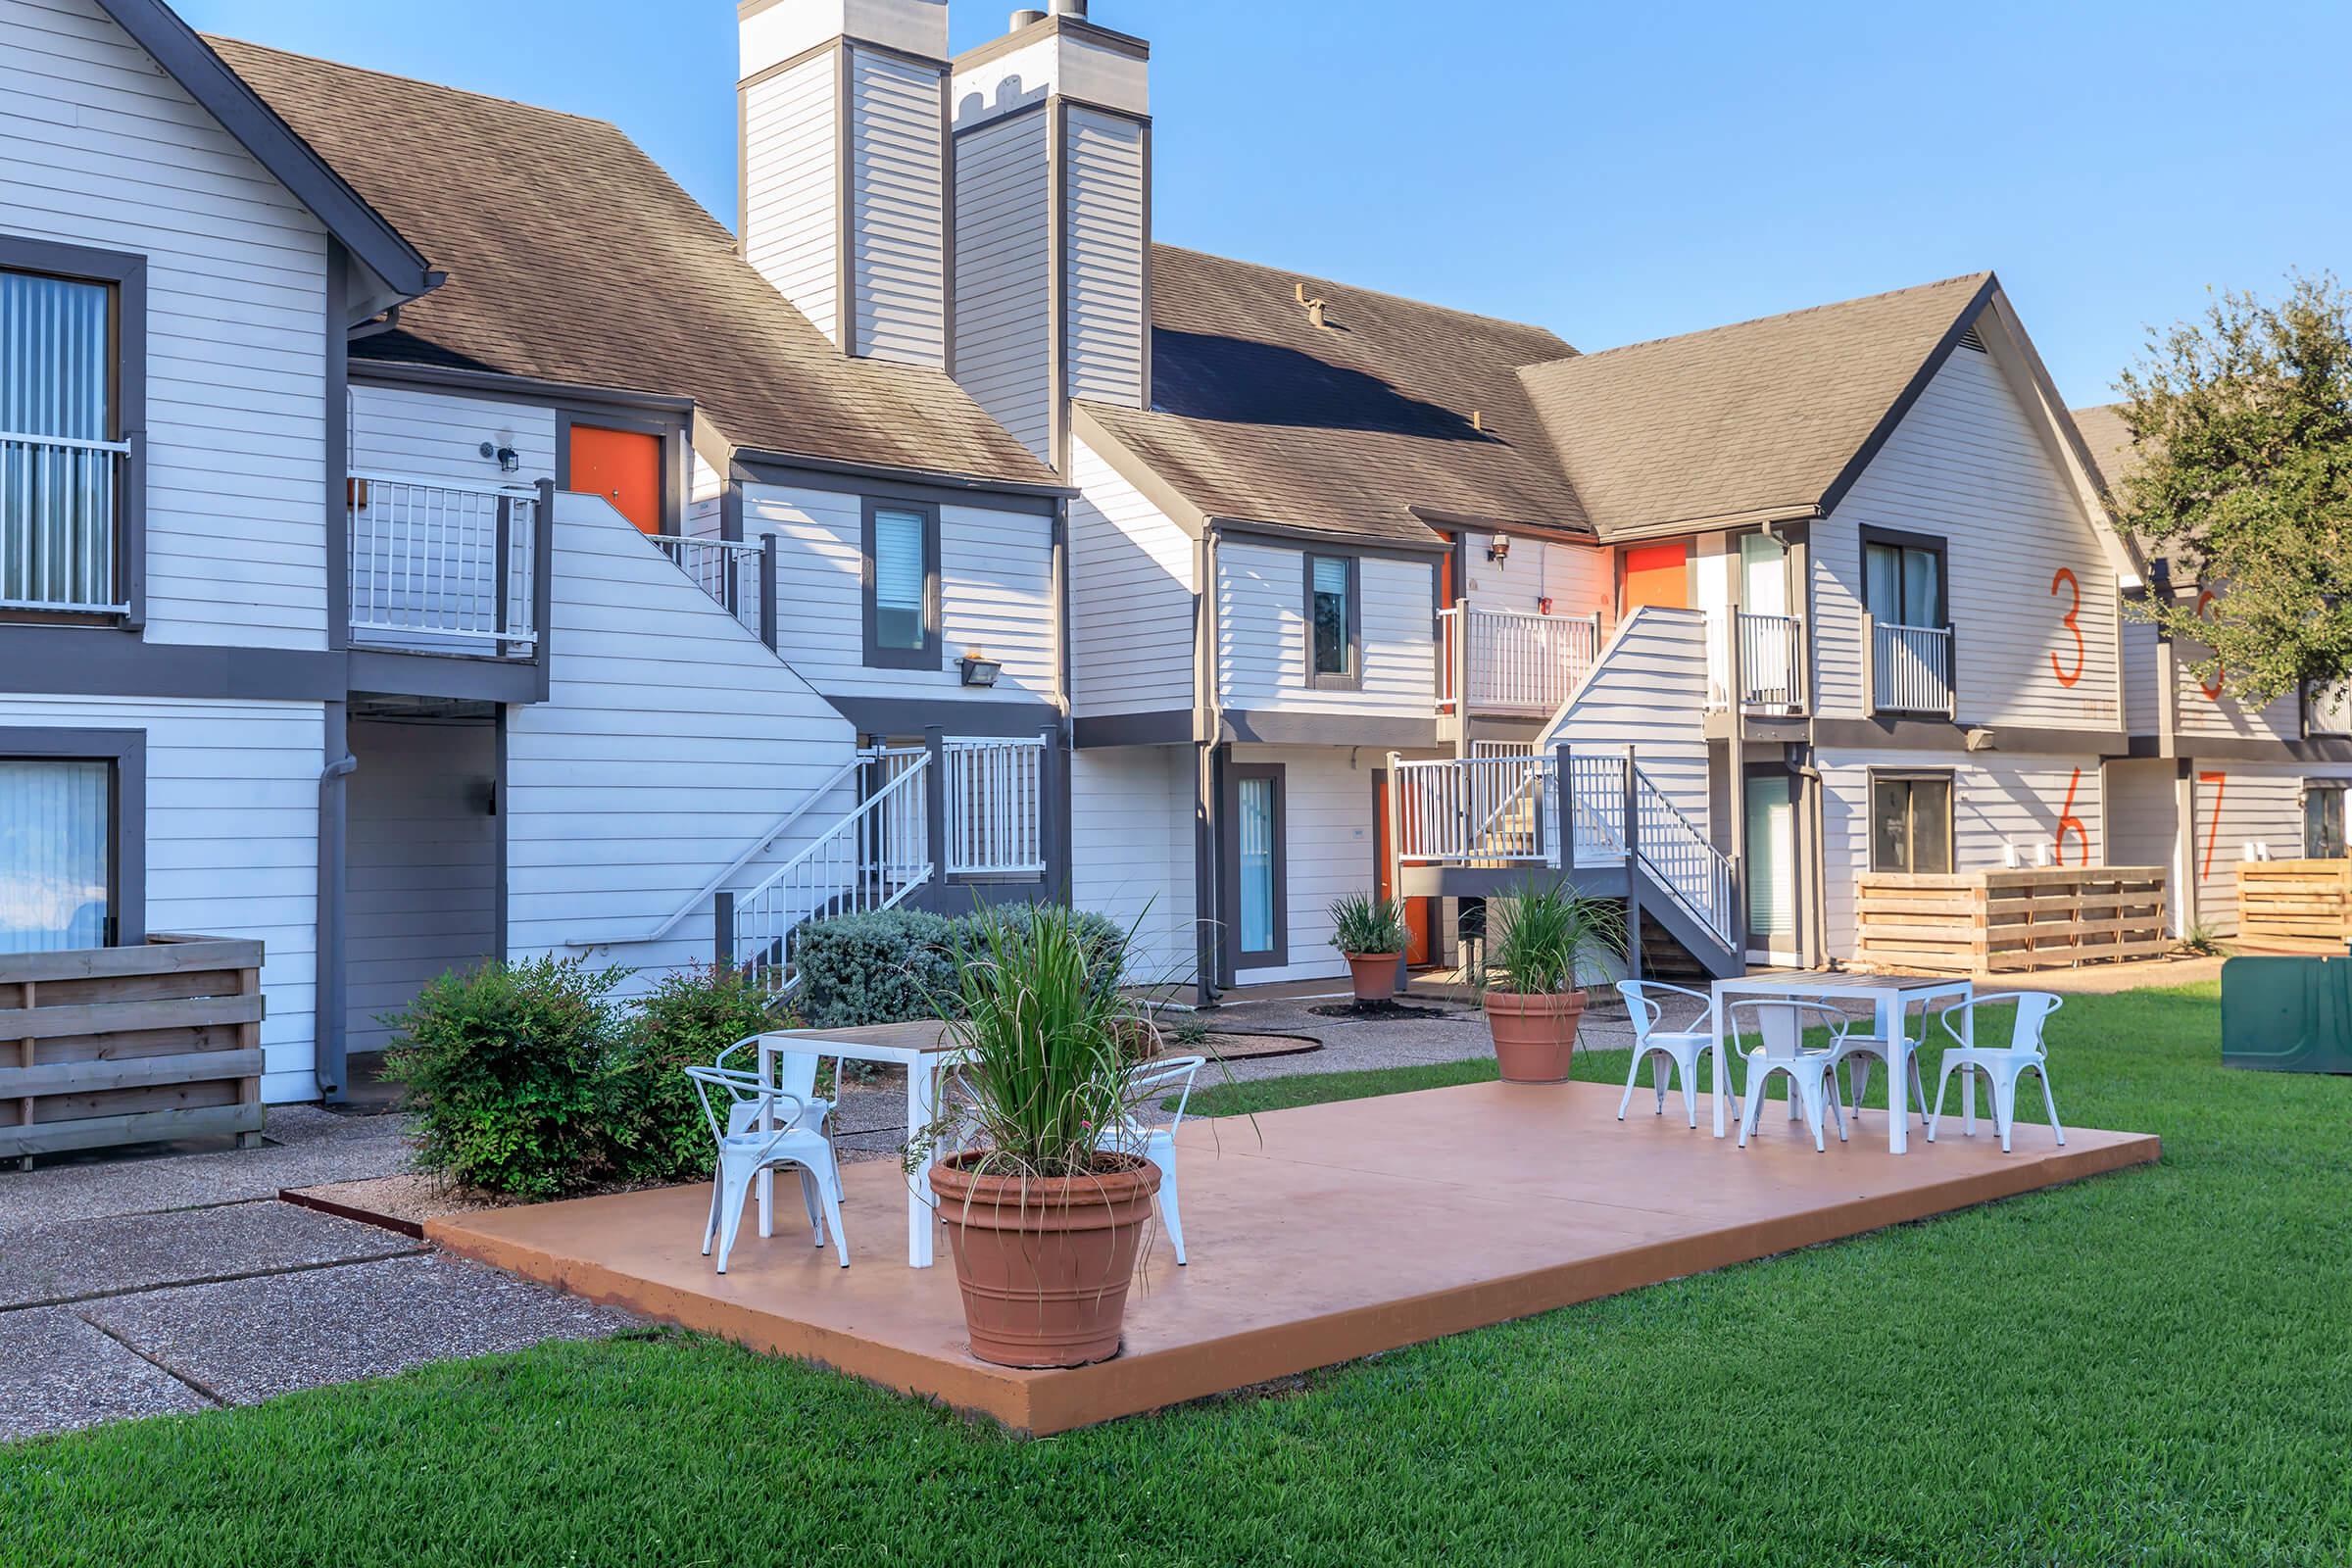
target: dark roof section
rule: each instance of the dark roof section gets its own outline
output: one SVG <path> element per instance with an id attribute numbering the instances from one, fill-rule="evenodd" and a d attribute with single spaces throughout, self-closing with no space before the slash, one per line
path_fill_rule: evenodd
<path id="1" fill-rule="evenodd" d="M 2074 410 L 2071 415 L 2104 484 L 2112 492 L 2139 467 L 2142 458 L 2134 436 L 2122 417 L 2123 404 L 2113 404 Z"/>
<path id="2" fill-rule="evenodd" d="M 619 130 L 606 122 L 218 38 L 218 53 L 379 209 L 427 245 L 451 276 L 440 289 L 404 311 L 397 328 L 355 344 L 354 356 L 692 399 L 740 449 L 1011 483 L 1056 485 L 1060 481 L 941 371 L 845 356 L 737 254 L 735 238 Z"/>
<path id="3" fill-rule="evenodd" d="M 1897 291 L 1563 360 L 1534 368 L 1524 377 L 1551 434 L 1569 477 L 1604 535 L 1634 534 L 1741 515 L 1799 515 L 1833 507 L 1998 288 L 1992 273 L 1982 272 Z"/>
<path id="4" fill-rule="evenodd" d="M 414 299 L 430 291 L 440 279 L 421 252 L 356 189 L 162 0 L 97 0 L 104 11 L 328 228 L 345 247 L 398 294 Z"/>
<path id="5" fill-rule="evenodd" d="M 1157 244 L 1152 252 L 1153 407 L 1149 413 L 1089 403 L 1092 418 L 1206 515 L 1379 541 L 1426 544 L 1435 536 L 1415 513 L 1590 531 L 1574 489 L 1564 480 L 1517 369 L 1576 352 L 1549 331 L 1373 293 L 1289 271 Z M 1297 296 L 1325 301 L 1326 326 L 1314 327 Z"/>

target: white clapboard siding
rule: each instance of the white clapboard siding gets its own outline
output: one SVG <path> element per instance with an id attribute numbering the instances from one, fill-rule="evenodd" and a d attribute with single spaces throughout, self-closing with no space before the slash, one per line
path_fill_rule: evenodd
<path id="1" fill-rule="evenodd" d="M 354 382 L 350 390 L 350 463 L 353 469 L 472 484 L 532 484 L 543 478 L 556 478 L 556 415 L 551 408 L 409 387 Z M 509 474 L 479 451 L 484 443 L 511 447 L 518 454 L 519 469 Z"/>
<path id="2" fill-rule="evenodd" d="M 1244 745 L 1234 748 L 1233 760 L 1239 764 L 1280 764 L 1283 768 L 1284 863 L 1288 964 L 1241 971 L 1241 981 L 1250 983 L 1341 977 L 1348 973 L 1347 959 L 1332 947 L 1331 904 L 1347 893 L 1370 893 L 1376 873 L 1373 770 L 1385 766 L 1385 755 L 1344 747 L 1284 747 Z"/>
<path id="3" fill-rule="evenodd" d="M 2302 795 L 2306 780 L 2352 778 L 2352 764 L 2253 763 L 2193 759 L 2189 764 L 2193 781 L 2192 815 L 2183 846 L 2197 885 L 2197 921 L 2218 936 L 2232 937 L 2238 930 L 2237 868 L 2249 856 L 2282 859 L 2302 858 L 2304 846 Z"/>
<path id="4" fill-rule="evenodd" d="M 1093 715 L 1192 710 L 1195 697 L 1195 541 L 1081 441 L 1072 441 L 1072 480 L 1083 493 L 1070 504 L 1071 595 L 1070 617 L 1075 713 Z"/>
<path id="5" fill-rule="evenodd" d="M 1071 756 L 1073 874 L 1072 901 L 1077 907 L 1101 913 L 1131 933 L 1128 977 L 1134 983 L 1191 984 L 1197 977 L 1194 858 L 1194 755 L 1190 747 L 1084 749 Z"/>
<path id="6" fill-rule="evenodd" d="M 1619 626 L 1576 695 L 1545 728 L 1539 746 L 1545 751 L 1562 744 L 1583 755 L 1621 757 L 1631 750 L 1641 769 L 1700 832 L 1710 832 L 1710 793 L 1704 722 L 1707 663 L 1703 618 L 1697 612 L 1649 608 L 1641 610 Z"/>
<path id="7" fill-rule="evenodd" d="M 724 529 L 726 478 L 697 450 L 691 457 L 691 473 L 683 529 L 690 537 L 720 538 Z"/>
<path id="8" fill-rule="evenodd" d="M 2158 733 L 2161 717 L 2158 700 L 2160 646 L 2153 623 L 2125 616 L 2121 626 L 2124 666 L 2125 709 L 2128 732 L 2134 735 L 2153 735 Z"/>
<path id="9" fill-rule="evenodd" d="M 857 328 L 851 352 L 939 368 L 947 364 L 946 278 L 947 271 L 946 188 L 942 76 L 937 68 L 852 47 L 853 295 Z"/>
<path id="10" fill-rule="evenodd" d="M 2301 694 L 2290 691 L 2260 708 L 2250 708 L 2230 692 L 2226 667 L 2215 676 L 2200 679 L 2190 666 L 2211 657 L 2210 648 L 2184 639 L 2176 642 L 2178 729 L 2180 736 L 2273 740 L 2301 739 L 2303 728 Z"/>
<path id="11" fill-rule="evenodd" d="M 1812 525 L 1814 620 L 1819 712 L 1853 717 L 1869 710 L 1864 683 L 1862 526 L 1940 536 L 1947 540 L 1950 612 L 1957 638 L 1957 718 L 1972 723 L 2078 729 L 2118 725 L 2121 700 L 2117 653 L 2118 582 L 2099 528 L 2045 447 L 1999 368 L 1987 354 L 1957 348 L 1829 518 Z M 2061 622 L 2072 610 L 2082 642 Z M 2060 570 L 2071 572 L 2081 600 L 2059 577 Z"/>
<path id="12" fill-rule="evenodd" d="M 146 257 L 148 266 L 147 417 L 147 592 L 150 641 L 322 648 L 326 633 L 324 503 L 326 232 L 317 220 L 90 0 L 0 0 L 0 231 Z"/>
<path id="13" fill-rule="evenodd" d="M 324 735 L 321 704 L 19 696 L 0 697 L 0 752 L 6 752 L 5 727 L 25 726 L 143 731 L 146 738 L 146 928 L 152 932 L 193 933 L 262 941 L 265 945 L 264 1094 L 272 1102 L 316 1099 L 315 1056 L 318 811 Z"/>
<path id="14" fill-rule="evenodd" d="M 1503 561 L 1490 560 L 1495 536 L 1471 532 L 1464 538 L 1465 583 L 1456 590 L 1479 609 L 1535 613 L 1545 597 L 1552 601 L 1550 613 L 1573 616 L 1602 615 L 1604 630 L 1614 623 L 1615 579 L 1612 554 L 1604 548 L 1565 544 L 1520 536 L 1510 538 Z"/>
<path id="15" fill-rule="evenodd" d="M 2019 866 L 2114 864 L 2104 840 L 2103 771 L 2098 757 L 1992 757 L 1983 754 L 1890 751 L 1822 753 L 1823 831 L 1826 881 L 1824 900 L 1829 956 L 1851 959 L 1855 949 L 1855 879 L 1870 871 L 1869 770 L 1949 771 L 1953 776 L 1953 841 L 1955 869 L 1965 871 L 2004 868 L 2013 846 Z M 2082 825 L 2082 834 L 2068 829 L 2060 856 L 2059 823 L 2068 814 Z"/>
<path id="16" fill-rule="evenodd" d="M 955 375 L 976 402 L 1033 452 L 1051 462 L 1052 339 L 1050 332 L 1053 287 L 1048 226 L 1052 198 L 1045 115 L 1028 115 L 959 135 L 956 141 Z"/>
<path id="17" fill-rule="evenodd" d="M 392 1034 L 382 1016 L 406 1006 L 422 985 L 444 972 L 468 969 L 495 956 L 498 839 L 492 805 L 497 769 L 496 726 L 485 720 L 406 722 L 353 721 L 347 743 L 360 766 L 347 780 L 346 1051 L 382 1051 Z"/>
<path id="18" fill-rule="evenodd" d="M 1319 690 L 1309 686 L 1303 553 L 1292 548 L 1227 542 L 1217 552 L 1219 598 L 1217 632 L 1223 706 L 1237 710 L 1419 716 L 1435 713 L 1434 563 L 1364 557 L 1359 567 L 1362 682 L 1360 690 Z"/>
<path id="19" fill-rule="evenodd" d="M 1066 302 L 1068 385 L 1070 397 L 1140 409 L 1146 403 L 1147 128 L 1131 120 L 1073 105 L 1066 115 L 1065 253 L 1062 262 Z"/>
<path id="20" fill-rule="evenodd" d="M 828 337 L 840 343 L 839 293 L 840 241 L 838 59 L 830 50 L 743 90 L 744 184 L 743 241 L 747 260 Z"/>
<path id="21" fill-rule="evenodd" d="M 948 697 L 974 702 L 1045 702 L 1054 695 L 1058 656 L 1054 611 L 1052 522 L 1046 516 L 953 505 L 941 509 L 943 648 L 938 670 L 867 669 L 863 664 L 862 501 L 855 494 L 757 485 L 746 487 L 746 536 L 753 543 L 771 531 L 779 536 L 780 653 L 821 690 L 833 695 Z M 1004 664 L 994 688 L 961 688 L 958 661 L 972 647 Z"/>
<path id="22" fill-rule="evenodd" d="M 2180 916 L 2180 875 L 2194 865 L 2179 824 L 2178 772 L 2175 759 L 2111 759 L 2104 765 L 2103 798 L 2107 858 L 2111 864 L 2166 868 L 2167 931 L 2177 935 L 2184 934 Z"/>
<path id="23" fill-rule="evenodd" d="M 565 493 L 558 498 L 551 612 L 552 675 L 548 702 L 510 709 L 508 742 L 509 942 L 515 956 L 560 951 L 564 943 L 640 930 L 669 915 L 763 830 L 851 759 L 856 744 L 852 728 L 815 691 L 676 568 L 602 498 Z M 648 969 L 710 959 L 712 922 L 702 913 L 662 944 L 613 947 L 613 959 Z M 805 825 L 814 831 L 838 812 L 817 812 Z"/>

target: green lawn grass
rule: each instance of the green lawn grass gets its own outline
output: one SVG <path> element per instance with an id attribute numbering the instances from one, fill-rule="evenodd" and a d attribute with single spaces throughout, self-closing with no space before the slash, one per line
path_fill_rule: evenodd
<path id="1" fill-rule="evenodd" d="M 2218 1067 L 2218 993 L 2211 988 L 2072 1001 L 2050 1029 L 2061 1107 L 2075 1123 L 2162 1133 L 2164 1163 L 1403 1350 L 1260 1393 L 1030 1444 L 813 1369 L 670 1334 L 431 1368 L 385 1383 L 318 1391 L 252 1409 L 125 1425 L 0 1449 L 0 1563 L 395 1564 L 1071 1563 L 2342 1564 L 2352 1557 L 2352 1081 L 2227 1072 Z M 1261 1107 L 1313 1090 L 1248 1086 Z M 1588 1072 L 1623 1074 L 1622 1054 L 1591 1053 Z M 1215 1238 L 1199 1235 L 1195 1267 L 1213 1266 Z M 1739 1155 L 1724 1146 L 1723 1181 L 1740 1180 Z"/>

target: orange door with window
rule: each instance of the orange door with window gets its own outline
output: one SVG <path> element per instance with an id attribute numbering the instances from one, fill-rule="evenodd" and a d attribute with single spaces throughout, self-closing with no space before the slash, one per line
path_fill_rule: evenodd
<path id="1" fill-rule="evenodd" d="M 1382 899 L 1394 898 L 1390 837 L 1390 778 L 1384 771 L 1376 775 L 1374 814 L 1375 896 Z M 1400 901 L 1408 933 L 1408 944 L 1405 958 L 1408 967 L 1431 963 L 1432 912 L 1440 902 L 1434 899 L 1408 899 Z"/>
<path id="2" fill-rule="evenodd" d="M 568 490 L 605 496 L 624 516 L 649 535 L 662 532 L 662 443 L 658 435 L 576 424 L 570 427 L 570 471 L 564 483 Z"/>
<path id="3" fill-rule="evenodd" d="M 1623 612 L 1629 615 L 1644 606 L 1678 609 L 1690 609 L 1690 542 L 1676 542 L 1628 548 L 1623 554 Z"/>

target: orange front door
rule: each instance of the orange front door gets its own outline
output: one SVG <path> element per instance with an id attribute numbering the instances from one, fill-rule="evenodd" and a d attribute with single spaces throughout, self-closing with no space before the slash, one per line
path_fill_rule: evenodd
<path id="1" fill-rule="evenodd" d="M 662 532 L 662 441 L 657 435 L 575 424 L 570 427 L 570 471 L 565 481 L 565 489 L 605 496 L 622 514 L 647 534 Z"/>
<path id="2" fill-rule="evenodd" d="M 1690 609 L 1689 564 L 1690 548 L 1686 540 L 1671 543 L 1628 548 L 1623 554 L 1623 612 L 1629 614 L 1645 606 L 1678 609 Z"/>
<path id="3" fill-rule="evenodd" d="M 1389 777 L 1386 773 L 1376 775 L 1374 835 L 1375 841 L 1375 896 L 1384 900 L 1394 897 L 1390 844 Z M 1431 963 L 1432 912 L 1439 901 L 1432 899 L 1409 899 L 1401 901 L 1409 939 L 1405 958 L 1408 967 Z"/>

